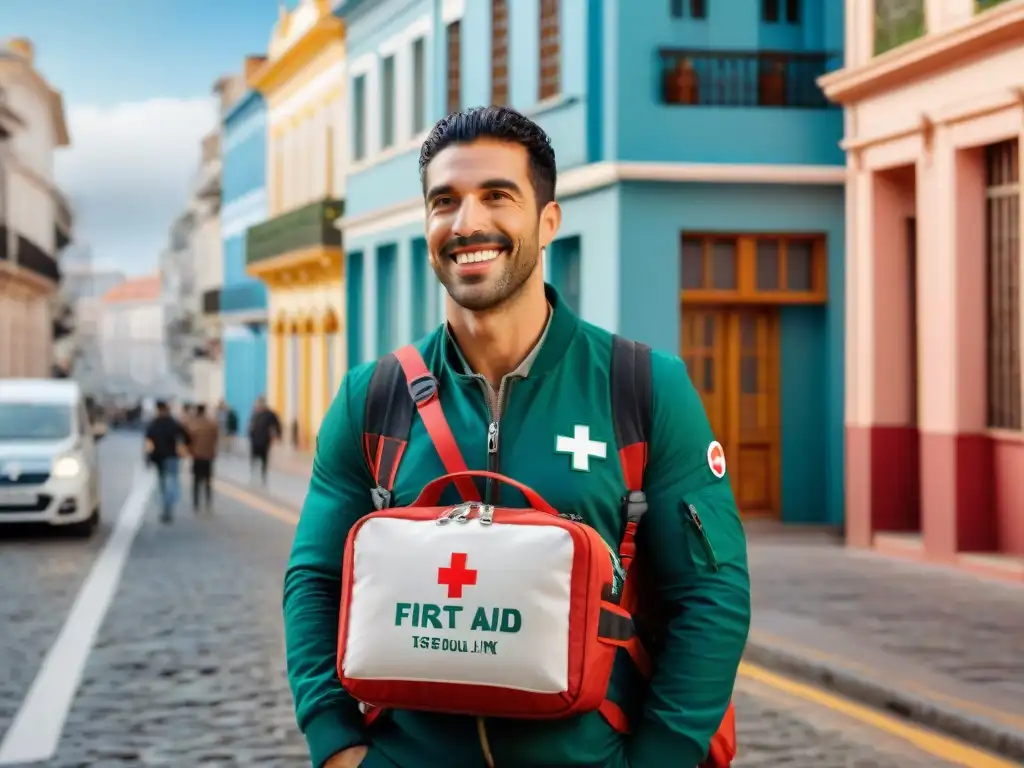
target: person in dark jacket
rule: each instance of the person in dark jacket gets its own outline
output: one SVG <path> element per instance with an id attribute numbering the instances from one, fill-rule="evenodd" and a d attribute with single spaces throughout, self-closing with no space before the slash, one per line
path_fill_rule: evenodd
<path id="1" fill-rule="evenodd" d="M 281 438 L 281 423 L 276 413 L 266 405 L 265 397 L 260 396 L 256 402 L 249 422 L 250 456 L 251 471 L 255 471 L 255 465 L 259 462 L 261 479 L 265 487 L 267 483 L 269 456 L 272 444 Z"/>
<path id="2" fill-rule="evenodd" d="M 191 439 L 187 431 L 180 422 L 171 415 L 168 405 L 165 401 L 157 401 L 156 406 L 157 414 L 147 427 L 145 434 L 145 444 L 148 462 L 157 468 L 162 505 L 161 522 L 171 523 L 180 494 L 180 485 L 179 470 L 180 458 L 191 444 Z"/>
<path id="3" fill-rule="evenodd" d="M 212 483 L 214 463 L 220 436 L 218 423 L 207 415 L 205 404 L 197 404 L 195 414 L 188 428 L 192 440 L 191 445 L 193 480 L 193 501 L 194 511 L 198 513 L 201 508 L 207 513 L 212 512 Z"/>

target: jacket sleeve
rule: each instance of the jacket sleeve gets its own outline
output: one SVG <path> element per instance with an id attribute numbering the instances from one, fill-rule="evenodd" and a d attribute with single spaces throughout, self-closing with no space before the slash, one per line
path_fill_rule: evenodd
<path id="1" fill-rule="evenodd" d="M 298 724 L 306 738 L 314 768 L 321 766 L 331 755 L 353 746 L 367 743 L 357 702 L 343 690 L 336 672 L 342 558 L 348 530 L 357 519 L 371 511 L 370 480 L 358 438 L 362 418 L 354 418 L 351 403 L 353 384 L 350 373 L 345 379 L 320 428 L 308 493 L 304 502 L 284 580 L 283 604 L 288 676 L 295 704 Z"/>
<path id="2" fill-rule="evenodd" d="M 750 623 L 750 589 L 745 536 L 727 475 L 719 479 L 711 469 L 709 448 L 715 439 L 699 397 L 680 358 L 656 353 L 653 357 L 654 409 L 646 490 L 649 507 L 638 529 L 638 555 L 652 568 L 661 601 L 669 616 L 665 647 L 661 652 L 643 712 L 630 747 L 630 763 L 635 768 L 655 768 L 669 764 L 691 768 L 705 760 L 711 739 L 718 729 L 731 698 Z"/>

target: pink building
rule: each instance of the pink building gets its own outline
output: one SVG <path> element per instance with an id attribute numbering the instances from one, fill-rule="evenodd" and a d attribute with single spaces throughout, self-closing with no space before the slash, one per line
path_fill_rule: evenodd
<path id="1" fill-rule="evenodd" d="M 867 0 L 846 3 L 846 67 L 820 80 L 828 97 L 846 107 L 844 147 L 847 153 L 846 524 L 850 546 L 878 548 L 1024 579 L 1024 434 L 1022 426 L 1021 224 L 1024 202 L 1020 192 L 1020 152 L 1024 134 L 1024 0 Z"/>

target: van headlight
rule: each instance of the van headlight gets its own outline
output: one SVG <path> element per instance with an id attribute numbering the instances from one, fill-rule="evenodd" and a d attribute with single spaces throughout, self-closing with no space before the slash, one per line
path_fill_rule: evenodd
<path id="1" fill-rule="evenodd" d="M 82 468 L 81 462 L 76 458 L 72 456 L 66 456 L 58 458 L 54 461 L 52 471 L 53 476 L 59 478 L 71 478 L 75 477 L 81 472 Z"/>

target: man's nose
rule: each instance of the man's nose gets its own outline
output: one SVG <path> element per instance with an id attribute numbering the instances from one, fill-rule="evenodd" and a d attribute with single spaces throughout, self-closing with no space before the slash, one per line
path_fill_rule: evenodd
<path id="1" fill-rule="evenodd" d="M 467 237 L 482 231 L 486 231 L 488 220 L 485 207 L 474 196 L 466 196 L 462 201 L 457 212 L 453 227 L 453 235 Z"/>

